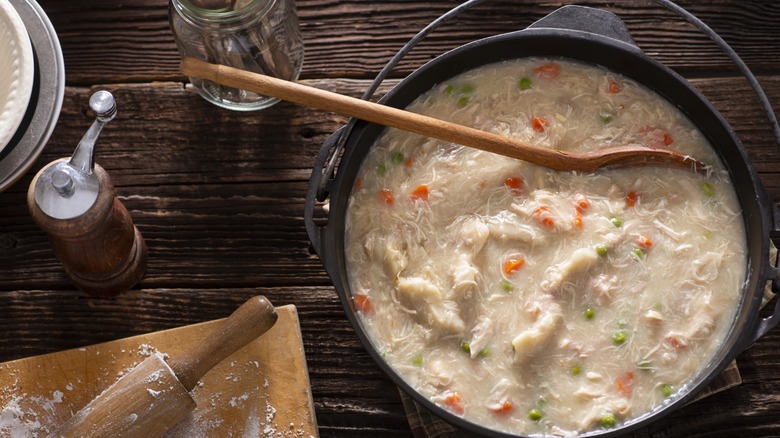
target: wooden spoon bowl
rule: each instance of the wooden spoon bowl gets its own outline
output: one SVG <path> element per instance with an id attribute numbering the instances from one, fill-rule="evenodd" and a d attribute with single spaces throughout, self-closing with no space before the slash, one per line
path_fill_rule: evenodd
<path id="1" fill-rule="evenodd" d="M 561 151 L 536 146 L 526 142 L 387 106 L 256 73 L 185 57 L 181 64 L 181 72 L 187 76 L 201 78 L 223 85 L 246 90 L 305 106 L 329 111 L 371 122 L 518 159 L 559 171 L 571 171 L 592 172 L 605 167 L 624 167 L 656 165 L 689 169 L 701 173 L 706 172 L 707 166 L 695 158 L 665 149 L 656 149 L 638 146 L 619 146 L 581 153 Z"/>

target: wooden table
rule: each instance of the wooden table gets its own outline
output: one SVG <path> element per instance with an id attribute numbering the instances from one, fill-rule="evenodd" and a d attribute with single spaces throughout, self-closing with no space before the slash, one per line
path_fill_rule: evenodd
<path id="1" fill-rule="evenodd" d="M 165 0 L 69 0 L 40 1 L 57 30 L 64 52 L 67 88 L 59 122 L 42 156 L 22 179 L 0 195 L 0 360 L 5 361 L 224 317 L 251 295 L 263 293 L 277 305 L 294 304 L 299 311 L 320 434 L 324 437 L 410 436 L 410 430 L 397 390 L 363 350 L 346 319 L 342 306 L 306 235 L 303 222 L 303 205 L 313 160 L 324 140 L 346 121 L 343 117 L 282 102 L 267 111 L 243 114 L 215 108 L 187 89 L 186 80 L 178 71 L 179 58 L 168 24 Z M 134 290 L 113 299 L 90 299 L 69 283 L 43 232 L 32 223 L 24 197 L 32 177 L 45 163 L 70 154 L 93 119 L 86 102 L 95 89 L 110 89 L 118 101 L 118 117 L 106 127 L 98 143 L 96 159 L 113 177 L 118 193 L 149 245 L 147 276 Z M 306 48 L 303 83 L 357 96 L 398 48 L 426 24 L 458 3 L 441 1 L 389 0 L 385 2 L 302 0 L 296 1 Z M 780 202 L 780 152 L 758 102 L 729 60 L 701 33 L 649 1 L 578 1 L 609 9 L 622 17 L 638 43 L 649 54 L 687 77 L 720 109 L 741 137 L 773 200 Z M 774 330 L 737 358 L 744 384 L 679 410 L 637 436 L 780 436 L 780 330 Z M 780 4 L 772 0 L 698 2 L 689 0 L 680 2 L 718 32 L 753 69 L 776 107 L 780 107 Z M 481 37 L 522 28 L 559 6 L 560 2 L 504 1 L 485 2 L 434 33 L 397 68 L 389 85 L 441 52 Z"/>

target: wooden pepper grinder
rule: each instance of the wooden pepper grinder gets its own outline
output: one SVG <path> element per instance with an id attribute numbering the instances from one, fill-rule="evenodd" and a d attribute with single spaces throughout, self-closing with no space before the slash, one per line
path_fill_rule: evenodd
<path id="1" fill-rule="evenodd" d="M 116 116 L 116 105 L 113 95 L 107 91 L 98 91 L 91 96 L 89 103 L 96 115 L 96 119 L 81 140 L 71 157 L 53 161 L 43 168 L 34 178 L 28 190 L 27 201 L 33 219 L 49 236 L 55 255 L 63 263 L 65 270 L 74 283 L 83 291 L 93 296 L 113 296 L 128 290 L 138 282 L 146 271 L 147 249 L 144 240 L 123 204 L 116 197 L 111 178 L 101 166 L 94 163 L 94 151 L 95 143 L 103 126 Z"/>

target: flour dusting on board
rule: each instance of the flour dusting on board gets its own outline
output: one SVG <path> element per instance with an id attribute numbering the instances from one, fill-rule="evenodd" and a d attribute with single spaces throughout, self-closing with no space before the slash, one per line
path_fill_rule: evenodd
<path id="1" fill-rule="evenodd" d="M 30 438 L 45 437 L 55 429 L 58 424 L 66 419 L 77 411 L 71 403 L 72 399 L 67 395 L 86 387 L 80 379 L 67 383 L 60 389 L 53 390 L 46 396 L 40 395 L 35 388 L 41 382 L 30 382 L 27 386 L 23 386 L 19 378 L 15 378 L 14 384 L 3 388 L 0 392 L 3 402 L 0 412 L 0 438 Z M 165 356 L 149 345 L 145 344 L 138 347 L 137 356 L 122 349 L 122 353 L 133 358 L 114 375 L 105 370 L 93 377 L 95 383 L 102 386 L 111 385 L 118 378 L 122 377 L 140 363 L 145 358 L 155 354 Z M 107 359 L 101 359 L 112 365 L 117 364 L 117 357 L 112 355 Z M 78 348 L 79 353 L 88 353 L 88 348 Z M 100 351 L 94 351 L 94 355 L 99 357 Z M 154 381 L 155 376 L 151 375 L 148 380 Z"/>
<path id="2" fill-rule="evenodd" d="M 167 438 L 224 437 L 316 438 L 317 434 L 296 314 L 282 308 L 277 326 L 282 335 L 263 342 L 251 344 L 207 373 L 191 393 L 197 404 L 195 411 L 166 435 Z M 22 359 L 0 364 L 0 438 L 30 438 L 45 437 L 97 395 L 151 356 L 176 356 L 189 342 L 198 342 L 204 332 L 187 327 L 164 333 L 158 333 L 55 353 L 51 357 Z M 164 395 L 158 384 L 163 378 L 151 370 L 142 379 L 150 396 L 160 390 L 158 399 Z M 141 412 L 127 412 L 127 423 L 142 421 Z"/>
<path id="3" fill-rule="evenodd" d="M 30 396 L 25 393 L 11 396 L 0 411 L 0 436 L 10 438 L 32 438 L 50 433 L 47 426 L 51 422 L 56 410 L 63 399 L 63 391 L 54 391 L 49 398 L 38 396 Z M 4 391 L 13 391 L 13 388 L 5 388 Z"/>
<path id="4" fill-rule="evenodd" d="M 263 437 L 274 438 L 314 438 L 305 428 L 304 423 L 297 427 L 295 423 L 280 425 L 275 424 L 277 410 L 267 397 L 270 384 L 267 378 L 260 379 L 258 373 L 262 368 L 260 360 L 251 359 L 243 363 L 232 361 L 224 365 L 224 377 L 215 377 L 211 385 L 200 381 L 191 394 L 198 404 L 197 409 L 164 436 L 168 438 L 178 438 L 224 436 L 251 438 Z M 215 381 L 219 381 L 219 390 L 213 387 Z M 233 421 L 225 421 L 229 417 Z"/>

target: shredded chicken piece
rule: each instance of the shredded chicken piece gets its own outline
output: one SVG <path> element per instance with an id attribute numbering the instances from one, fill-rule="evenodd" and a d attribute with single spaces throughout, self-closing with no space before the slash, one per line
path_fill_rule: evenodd
<path id="1" fill-rule="evenodd" d="M 544 236 L 537 230 L 523 222 L 520 221 L 517 215 L 511 212 L 504 210 L 491 218 L 487 223 L 488 230 L 491 238 L 504 242 L 510 241 L 524 244 L 528 244 L 536 241 Z"/>
<path id="2" fill-rule="evenodd" d="M 470 299 L 477 286 L 477 277 L 479 273 L 479 269 L 473 264 L 473 259 L 482 248 L 487 240 L 489 233 L 488 228 L 482 220 L 476 217 L 471 217 L 461 223 L 459 228 L 456 233 L 458 258 L 454 264 L 452 274 L 453 284 L 447 298 L 458 301 L 465 299 Z"/>
<path id="3" fill-rule="evenodd" d="M 599 259 L 599 257 L 595 250 L 591 248 L 579 248 L 572 253 L 570 258 L 559 264 L 548 268 L 546 275 L 546 280 L 542 282 L 541 286 L 544 291 L 548 293 L 553 293 L 559 290 L 563 284 L 571 279 L 577 273 L 587 270 L 591 265 Z"/>
<path id="4" fill-rule="evenodd" d="M 518 334 L 512 341 L 515 363 L 524 363 L 530 358 L 536 355 L 554 336 L 556 329 L 562 324 L 563 318 L 563 313 L 560 305 L 550 300 L 544 301 L 543 311 L 538 317 L 531 327 Z"/>
<path id="5" fill-rule="evenodd" d="M 465 329 L 465 325 L 459 314 L 457 304 L 451 301 L 445 301 L 439 288 L 428 280 L 416 277 L 398 279 L 397 289 L 403 304 L 417 311 L 418 322 L 453 333 L 462 333 Z"/>
<path id="6" fill-rule="evenodd" d="M 477 357 L 480 353 L 487 345 L 494 333 L 494 329 L 495 321 L 484 315 L 479 315 L 477 322 L 471 330 L 470 353 L 471 357 L 473 358 Z"/>
<path id="7" fill-rule="evenodd" d="M 464 299 L 470 299 L 477 286 L 477 277 L 480 271 L 471 262 L 468 256 L 461 255 L 453 268 L 453 285 L 448 298 L 456 300 Z"/>
<path id="8" fill-rule="evenodd" d="M 644 313 L 643 317 L 649 322 L 654 323 L 658 323 L 663 321 L 664 319 L 662 314 L 654 310 L 651 309 Z"/>

